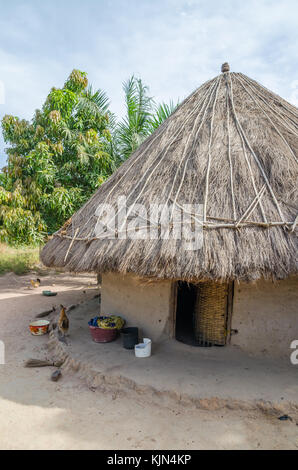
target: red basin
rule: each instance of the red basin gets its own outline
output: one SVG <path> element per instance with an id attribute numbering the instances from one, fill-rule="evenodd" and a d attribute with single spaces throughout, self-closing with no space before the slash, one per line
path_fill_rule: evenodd
<path id="1" fill-rule="evenodd" d="M 117 337 L 118 333 L 118 329 L 105 329 L 89 325 L 90 332 L 93 340 L 94 341 L 98 343 L 102 343 L 114 341 Z"/>

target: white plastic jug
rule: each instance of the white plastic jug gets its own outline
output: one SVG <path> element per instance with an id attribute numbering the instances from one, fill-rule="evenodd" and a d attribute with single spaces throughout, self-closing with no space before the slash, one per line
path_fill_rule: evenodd
<path id="1" fill-rule="evenodd" d="M 135 356 L 138 357 L 150 357 L 151 355 L 151 346 L 152 342 L 151 339 L 147 338 L 143 338 L 143 343 L 136 344 L 135 347 Z"/>

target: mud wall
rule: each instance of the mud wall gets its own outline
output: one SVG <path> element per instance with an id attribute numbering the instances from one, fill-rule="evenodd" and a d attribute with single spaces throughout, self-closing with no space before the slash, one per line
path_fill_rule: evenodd
<path id="1" fill-rule="evenodd" d="M 232 322 L 232 329 L 238 330 L 238 334 L 233 334 L 231 338 L 231 344 L 238 345 L 242 349 L 252 354 L 276 357 L 290 357 L 291 350 L 290 345 L 293 340 L 298 338 L 298 311 L 297 278 L 291 278 L 286 280 L 275 282 L 276 283 L 262 280 L 253 284 L 235 283 Z"/>
<path id="2" fill-rule="evenodd" d="M 261 280 L 255 283 L 235 283 L 233 305 L 232 322 L 231 329 L 239 331 L 231 336 L 231 345 L 235 345 L 252 355 L 289 358 L 292 351 L 290 345 L 293 340 L 298 339 L 298 288 L 297 278 L 294 277 L 283 281 L 273 282 Z M 170 281 L 147 282 L 130 274 L 124 276 L 114 273 L 110 273 L 102 275 L 102 302 L 101 313 L 106 314 L 120 314 L 127 320 L 127 326 L 138 326 L 143 336 L 147 336 L 156 341 L 173 336 L 174 330 L 175 308 L 175 284 Z"/>
<path id="3" fill-rule="evenodd" d="M 102 276 L 102 285 L 101 314 L 119 314 L 125 318 L 127 322 L 127 326 L 136 326 L 140 328 L 142 335 L 156 341 L 171 335 L 171 328 L 173 324 L 173 310 L 172 306 L 173 296 L 173 287 L 171 281 L 147 282 L 130 274 L 123 276 L 116 273 L 107 273 Z"/>

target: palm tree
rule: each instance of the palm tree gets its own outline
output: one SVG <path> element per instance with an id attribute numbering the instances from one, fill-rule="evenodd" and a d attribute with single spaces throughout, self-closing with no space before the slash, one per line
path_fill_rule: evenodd
<path id="1" fill-rule="evenodd" d="M 131 76 L 123 85 L 126 107 L 126 115 L 121 122 L 117 125 L 116 132 L 116 138 L 118 151 L 122 159 L 126 159 L 134 151 L 138 148 L 138 147 L 149 134 L 149 119 L 150 119 L 153 102 L 152 98 L 148 96 L 148 87 L 143 84 L 141 80 L 136 78 L 135 76 Z"/>
<path id="2" fill-rule="evenodd" d="M 148 95 L 149 88 L 143 84 L 142 80 L 132 75 L 123 85 L 126 107 L 126 116 L 116 125 L 115 132 L 115 144 L 116 150 L 121 160 L 126 160 L 153 131 L 166 119 L 170 116 L 177 106 L 172 102 L 168 105 L 164 103 L 156 106 L 153 98 Z"/>

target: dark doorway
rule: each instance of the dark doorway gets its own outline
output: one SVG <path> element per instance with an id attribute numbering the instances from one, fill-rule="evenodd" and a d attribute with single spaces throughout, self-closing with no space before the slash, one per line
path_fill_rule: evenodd
<path id="1" fill-rule="evenodd" d="M 177 340 L 190 345 L 197 346 L 222 346 L 226 345 L 230 337 L 231 319 L 233 296 L 233 283 L 221 283 L 209 281 L 199 283 L 195 285 L 186 282 L 178 281 L 177 288 L 176 321 L 175 336 Z"/>
<path id="2" fill-rule="evenodd" d="M 190 345 L 198 345 L 195 338 L 194 321 L 194 315 L 197 296 L 197 287 L 193 284 L 188 283 L 186 282 L 178 281 L 177 290 L 177 298 L 176 321 L 176 338 L 177 340 Z"/>

